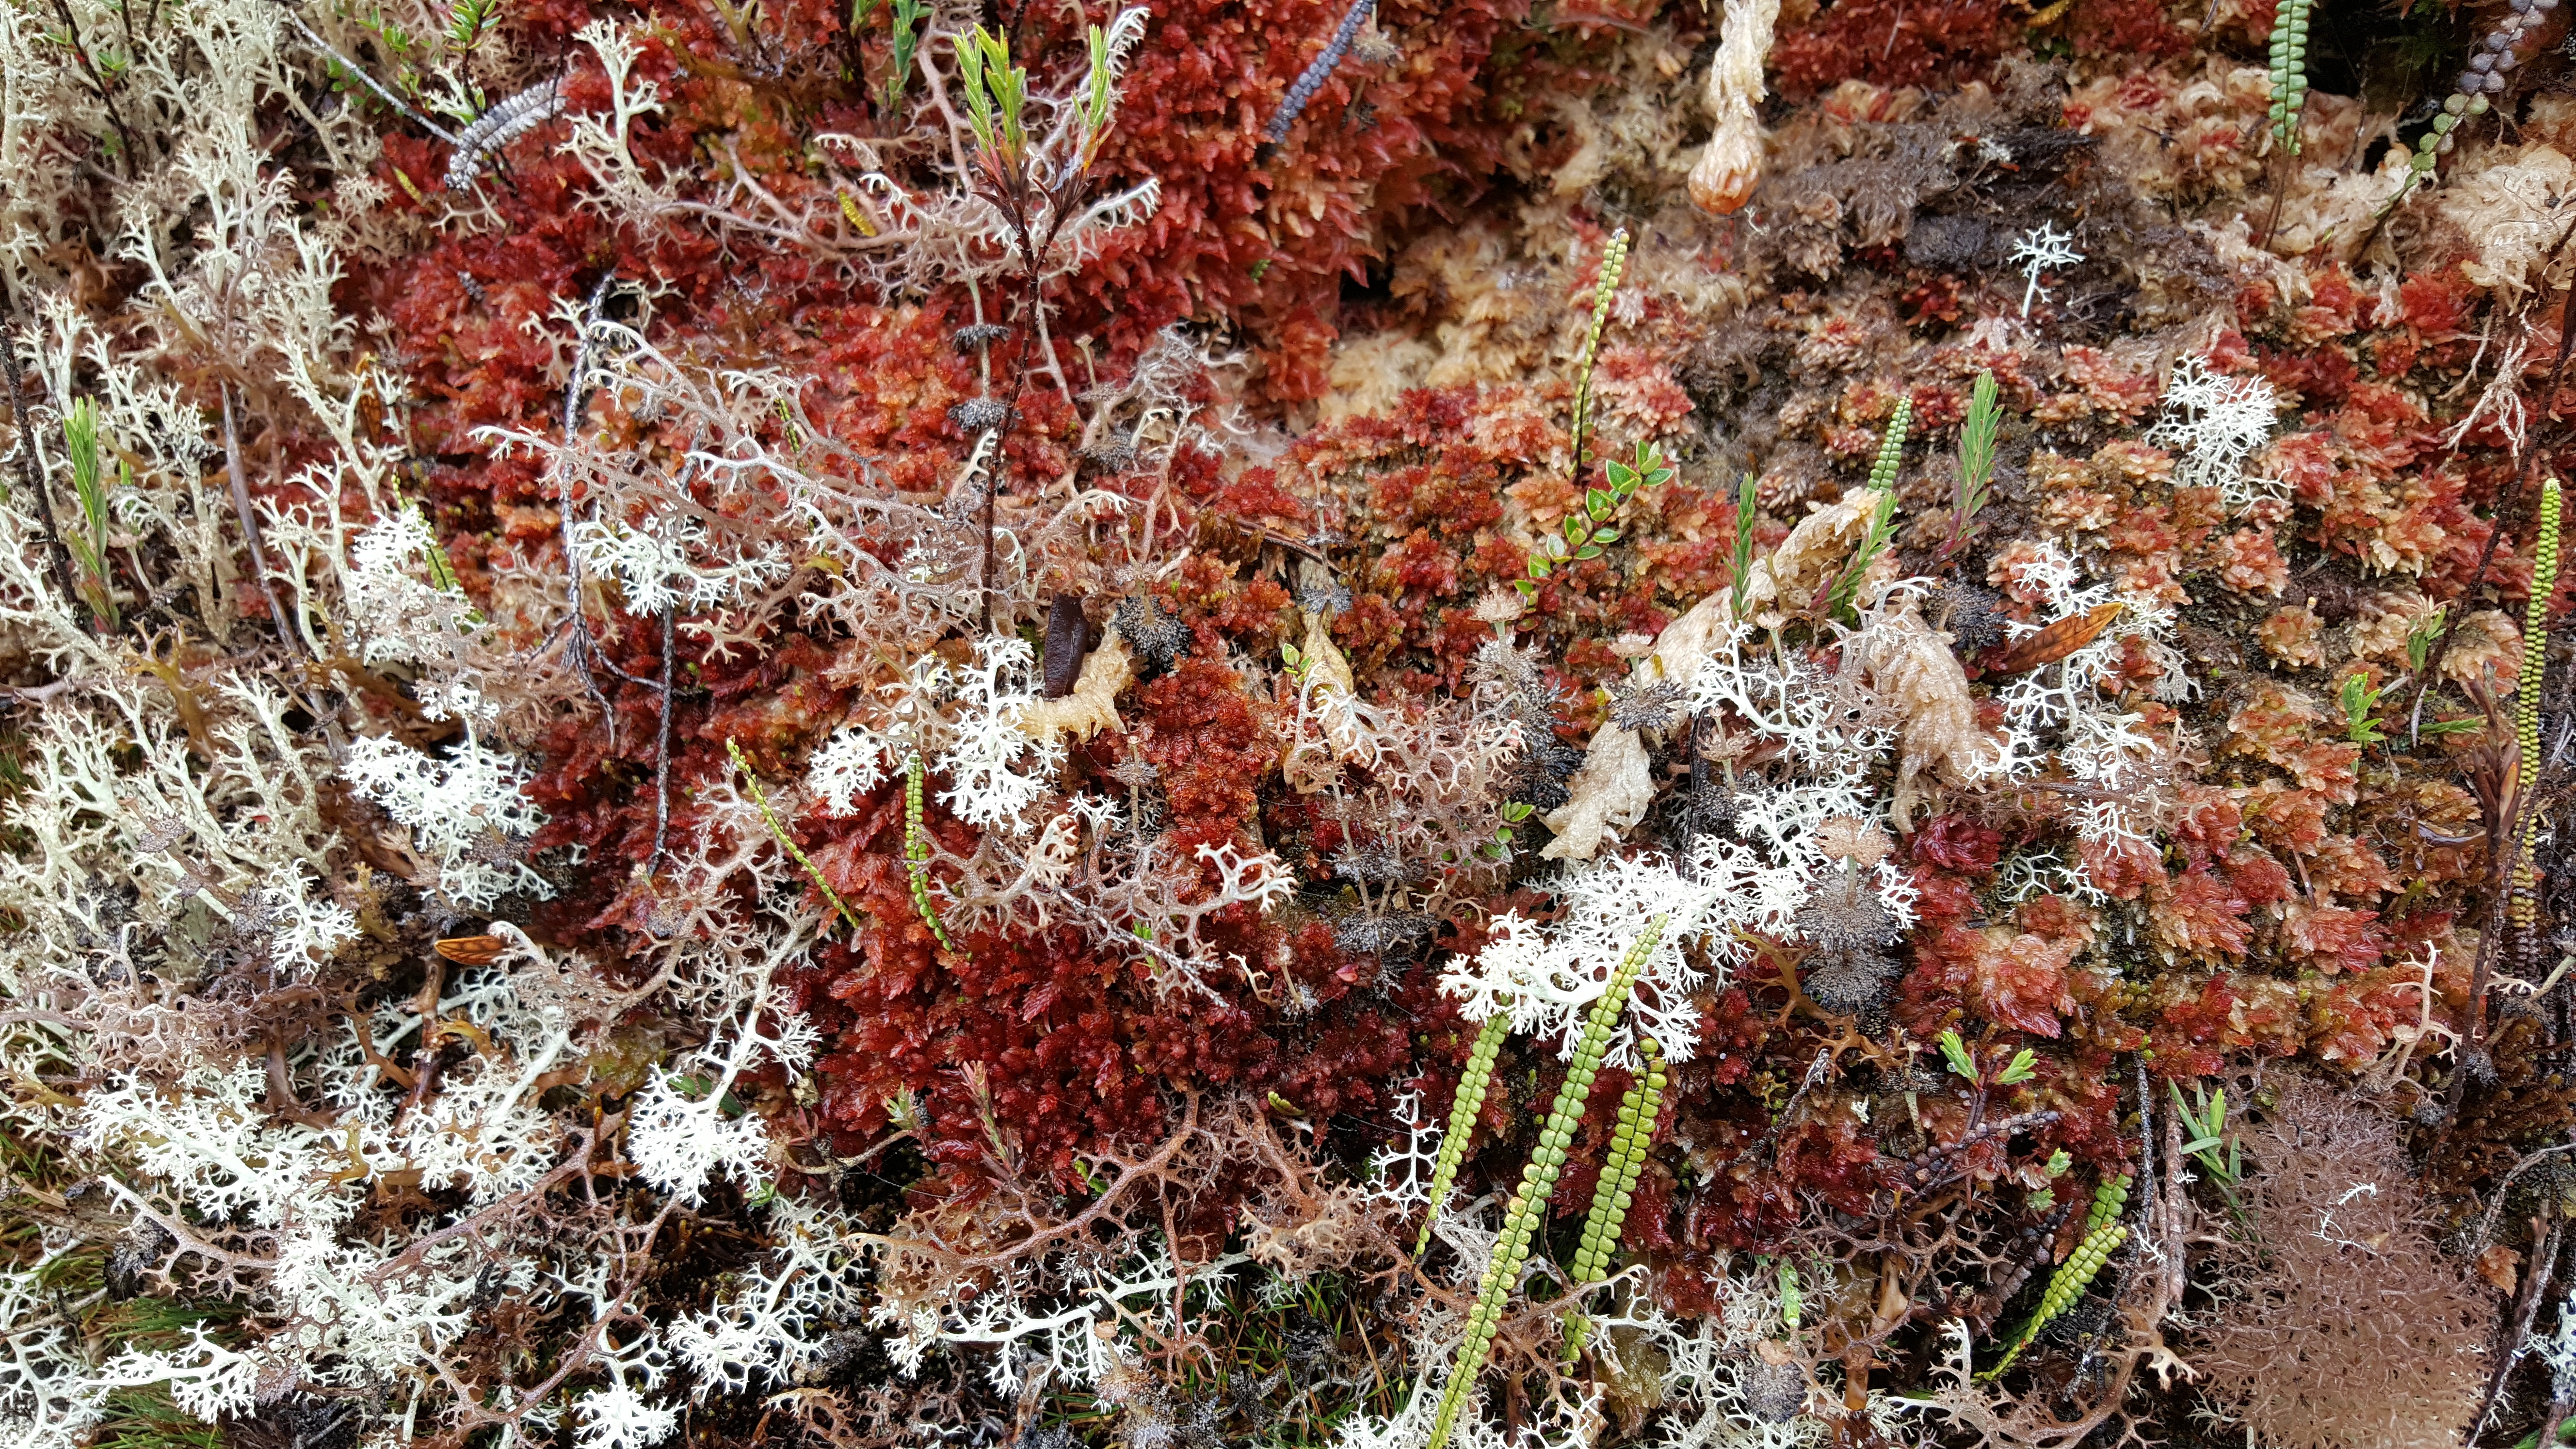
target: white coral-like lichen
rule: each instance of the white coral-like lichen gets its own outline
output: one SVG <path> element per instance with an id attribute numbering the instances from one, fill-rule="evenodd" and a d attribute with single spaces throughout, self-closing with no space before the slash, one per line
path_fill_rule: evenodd
<path id="1" fill-rule="evenodd" d="M 2145 434 L 2146 441 L 2176 452 L 2175 482 L 2184 487 L 2216 487 L 2229 514 L 2241 513 L 2261 502 L 2285 498 L 2285 488 L 2276 480 L 2246 477 L 2245 466 L 2268 442 L 2277 418 L 2279 398 L 2271 383 L 2259 377 L 2229 377 L 2213 373 L 2204 358 L 2187 355 L 2176 363 L 2164 396 L 2162 417 Z"/>
<path id="2" fill-rule="evenodd" d="M 482 907 L 515 890 L 548 897 L 553 888 L 522 861 L 495 862 L 495 845 L 523 840 L 545 821 L 544 813 L 524 794 L 525 772 L 512 758 L 485 747 L 469 735 L 444 758 L 424 754 L 385 737 L 363 736 L 351 742 L 342 768 L 348 781 L 396 822 L 410 829 L 419 847 L 433 857 L 440 869 L 439 888 L 459 904 Z"/>

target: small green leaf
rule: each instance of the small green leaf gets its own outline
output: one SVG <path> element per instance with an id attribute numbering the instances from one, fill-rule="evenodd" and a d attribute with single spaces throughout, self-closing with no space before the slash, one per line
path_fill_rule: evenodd
<path id="1" fill-rule="evenodd" d="M 1532 554 L 1528 561 L 1528 571 L 1533 578 L 1544 578 L 1549 576 L 1554 565 L 1544 554 Z"/>
<path id="2" fill-rule="evenodd" d="M 1620 531 L 1614 527 L 1606 527 L 1595 532 L 1592 537 L 1595 542 L 1605 544 L 1615 542 L 1621 537 Z"/>
<path id="3" fill-rule="evenodd" d="M 1507 844 L 1514 838 L 1514 833 L 1510 827 L 1504 826 L 1497 829 L 1495 836 L 1496 843 Z"/>
<path id="4" fill-rule="evenodd" d="M 1958 1034 L 1955 1030 L 1943 1030 L 1938 1039 L 1939 1045 L 1951 1069 L 1974 1084 L 1979 1078 L 1973 1061 Z"/>
<path id="5" fill-rule="evenodd" d="M 1578 541 L 1588 527 L 1588 522 L 1580 513 L 1568 515 L 1564 522 L 1563 533 L 1568 542 Z"/>
<path id="6" fill-rule="evenodd" d="M 1612 496 L 1604 490 L 1596 488 L 1587 491 L 1587 509 L 1594 520 L 1606 520 L 1614 504 Z"/>
<path id="7" fill-rule="evenodd" d="M 1537 584 L 1529 579 L 1520 579 L 1513 581 L 1515 587 L 1526 597 L 1534 597 L 1537 590 Z"/>
<path id="8" fill-rule="evenodd" d="M 1289 668 L 1294 669 L 1300 667 L 1303 661 L 1302 651 L 1295 644 L 1283 644 L 1282 649 L 1283 658 Z"/>
<path id="9" fill-rule="evenodd" d="M 2035 1051 L 2026 1047 L 2019 1050 L 2004 1071 L 1996 1080 L 1998 1085 L 2012 1085 L 2029 1080 L 2035 1076 Z"/>
<path id="10" fill-rule="evenodd" d="M 2203 1136 L 2184 1144 L 2180 1150 L 2186 1153 L 2199 1153 L 2222 1145 L 2222 1139 L 2215 1136 Z"/>
<path id="11" fill-rule="evenodd" d="M 1603 551 L 1602 546 L 1596 543 L 1587 543 L 1575 552 L 1573 556 L 1576 560 L 1586 560 L 1599 557 Z"/>

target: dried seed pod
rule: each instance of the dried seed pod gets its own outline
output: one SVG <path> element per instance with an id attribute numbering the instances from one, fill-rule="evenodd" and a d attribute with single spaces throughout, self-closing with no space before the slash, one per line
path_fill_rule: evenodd
<path id="1" fill-rule="evenodd" d="M 1061 699 L 1070 695 L 1078 678 L 1088 644 L 1083 596 L 1059 591 L 1051 603 L 1044 637 L 1042 698 Z"/>
<path id="2" fill-rule="evenodd" d="M 434 942 L 434 950 L 443 958 L 466 965 L 481 966 L 494 964 L 504 948 L 504 943 L 499 936 L 483 934 L 479 935 L 440 939 Z"/>
<path id="3" fill-rule="evenodd" d="M 2062 660 L 2094 641 L 2118 616 L 2124 606 L 2115 602 L 2102 605 L 2084 614 L 2061 619 L 2008 647 L 1993 665 L 1993 672 L 2000 674 L 2020 673 Z"/>

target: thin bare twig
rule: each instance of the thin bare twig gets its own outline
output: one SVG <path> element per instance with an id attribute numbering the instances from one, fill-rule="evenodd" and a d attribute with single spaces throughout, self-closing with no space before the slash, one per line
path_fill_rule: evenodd
<path id="1" fill-rule="evenodd" d="M 302 632 L 289 627 L 289 616 L 274 589 L 265 555 L 264 545 L 242 461 L 231 384 L 218 383 L 227 470 L 232 501 L 247 544 L 256 583 L 268 605 L 272 622 L 283 641 L 303 652 Z"/>
<path id="2" fill-rule="evenodd" d="M 7 309 L 0 319 L 8 324 L 7 333 L 0 336 L 0 366 L 5 368 L 11 409 L 20 434 L 21 448 L 18 468 L 22 487 L 33 496 L 46 537 L 56 580 L 67 604 L 78 606 L 78 596 L 72 578 L 68 553 L 58 529 L 44 477 L 37 465 L 37 445 L 30 415 L 30 404 L 16 350 L 14 303 L 0 296 L 0 306 Z"/>
<path id="3" fill-rule="evenodd" d="M 662 617 L 661 640 L 661 666 L 658 687 L 660 702 L 656 758 L 656 825 L 652 857 L 647 867 L 648 874 L 657 867 L 664 853 L 669 814 L 668 792 L 673 694 L 676 602 L 665 606 Z"/>
<path id="4" fill-rule="evenodd" d="M 391 106 L 451 147 L 459 143 L 456 135 L 428 118 L 425 114 L 401 99 L 373 78 L 366 70 L 314 32 L 294 10 L 289 0 L 279 0 L 289 20 L 308 42 L 338 63 L 340 67 Z"/>

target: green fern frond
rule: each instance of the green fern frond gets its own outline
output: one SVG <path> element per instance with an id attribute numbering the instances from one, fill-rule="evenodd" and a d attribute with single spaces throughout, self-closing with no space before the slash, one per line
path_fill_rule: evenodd
<path id="1" fill-rule="evenodd" d="M 1575 1052 L 1518 1189 L 1511 1198 L 1448 1382 L 1440 1400 L 1427 1449 L 1441 1449 L 1445 1446 L 1487 1360 L 1506 1300 L 1519 1280 L 1583 1112 L 1613 1029 L 1624 1009 L 1638 977 L 1660 941 L 1670 917 L 1655 916 L 1616 967 L 1603 995 L 1596 1001 L 1577 1040 Z"/>
<path id="2" fill-rule="evenodd" d="M 728 740 L 726 745 L 732 764 L 744 774 L 746 787 L 767 828 L 785 853 L 803 869 L 826 900 L 856 934 L 860 925 L 849 908 L 824 880 L 819 872 L 785 829 L 768 802 L 749 764 L 735 741 Z"/>
<path id="3" fill-rule="evenodd" d="M 1459 1083 L 1447 1130 L 1443 1138 L 1430 1187 L 1430 1207 L 1414 1250 L 1417 1256 L 1426 1251 L 1434 1222 L 1453 1185 L 1476 1121 L 1486 1097 L 1499 1048 L 1509 1034 L 1510 1014 L 1499 1010 L 1483 1023 Z"/>
<path id="4" fill-rule="evenodd" d="M 924 765 L 918 750 L 907 754 L 905 765 L 906 780 L 904 852 L 913 900 L 917 910 L 943 948 L 954 954 L 965 955 L 952 939 L 938 913 L 930 890 L 928 872 L 929 846 L 923 823 L 924 807 Z"/>
<path id="5" fill-rule="evenodd" d="M 2038 1309 L 2014 1337 L 2002 1359 L 1977 1377 L 1989 1381 L 2002 1375 L 2046 1325 L 2072 1308 L 2129 1234 L 2126 1226 L 2115 1220 L 2125 1207 L 2131 1177 L 2125 1174 L 2100 1184 L 2088 1220 L 2088 1231 L 2072 1255 L 2055 1270 Z"/>
<path id="6" fill-rule="evenodd" d="M 1910 398 L 1900 398 L 1883 434 L 1879 450 L 1874 460 L 1868 486 L 1874 490 L 1885 491 L 1893 488 L 1902 460 L 1903 450 L 1909 435 L 1913 409 Z"/>
<path id="7" fill-rule="evenodd" d="M 1639 1042 L 1646 1069 L 1623 1098 L 1608 1154 L 1596 1186 L 1571 1272 L 1575 1283 L 1590 1283 L 1604 1277 L 1617 1246 L 1626 1213 L 1632 1202 L 1655 1128 L 1667 1078 L 1659 1049 L 1650 1038 Z"/>
<path id="8" fill-rule="evenodd" d="M 2551 601 L 2556 591 L 2560 549 L 2562 489 L 2554 477 L 2543 484 L 2523 638 L 2525 651 L 2517 693 L 2515 778 L 2518 792 L 2526 794 L 2536 786 L 2540 763 L 2539 704 L 2544 682 Z M 2516 927 L 2528 933 L 2538 925 L 2538 894 L 2534 843 L 2525 830 L 2513 864 L 2509 895 L 2512 918 Z"/>
<path id="9" fill-rule="evenodd" d="M 1593 373 L 1615 293 L 1620 281 L 1629 244 L 1629 234 L 1623 227 L 1610 238 L 1601 262 L 1596 287 L 1594 309 L 1578 370 L 1576 394 L 1573 411 L 1572 452 L 1576 483 L 1580 485 L 1586 459 L 1586 439 Z"/>

